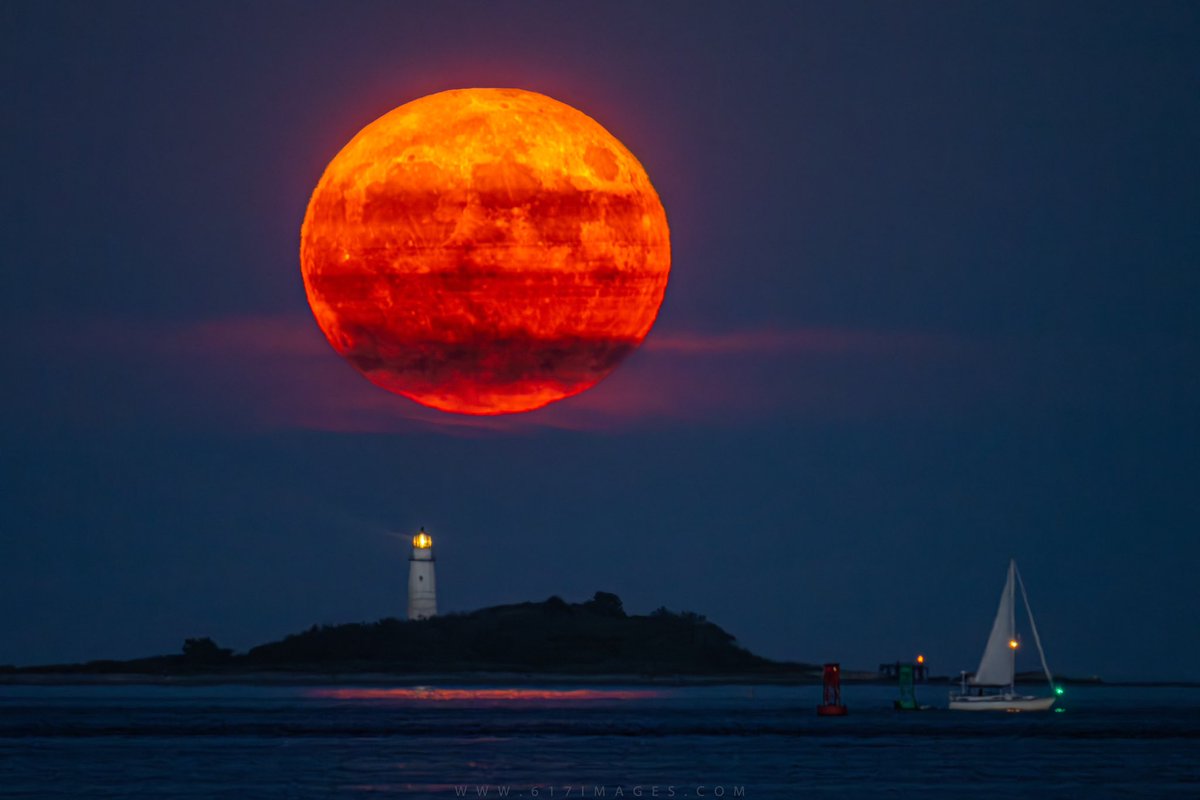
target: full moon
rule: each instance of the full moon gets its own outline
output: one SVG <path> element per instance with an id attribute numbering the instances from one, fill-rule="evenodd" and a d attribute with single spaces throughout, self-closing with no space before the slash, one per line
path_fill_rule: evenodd
<path id="1" fill-rule="evenodd" d="M 308 300 L 318 324 L 334 349 L 374 384 L 430 407 L 459 414 L 492 415 L 530 411 L 589 389 L 606 376 L 643 341 L 656 320 L 671 269 L 669 233 L 665 210 L 642 165 L 619 140 L 586 114 L 542 94 L 518 89 L 461 89 L 429 95 L 396 108 L 359 132 L 327 166 L 310 200 L 301 231 L 300 262 Z"/>

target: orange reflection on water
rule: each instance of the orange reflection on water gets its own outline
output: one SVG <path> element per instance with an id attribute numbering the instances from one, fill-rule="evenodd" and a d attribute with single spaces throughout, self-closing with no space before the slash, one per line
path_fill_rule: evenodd
<path id="1" fill-rule="evenodd" d="M 317 697 L 353 700 L 478 701 L 530 702 L 557 701 L 632 700 L 659 697 L 661 692 L 649 690 L 613 689 L 518 689 L 514 688 L 498 689 L 457 689 L 419 687 L 415 688 L 346 688 L 313 690 L 311 694 Z"/>

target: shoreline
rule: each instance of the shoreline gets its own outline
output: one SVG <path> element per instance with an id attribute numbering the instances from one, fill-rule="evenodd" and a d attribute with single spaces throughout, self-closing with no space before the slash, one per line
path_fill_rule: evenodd
<path id="1" fill-rule="evenodd" d="M 488 687 L 550 685 L 577 686 L 662 686 L 781 685 L 821 685 L 820 675 L 668 675 L 537 673 L 505 672 L 421 673 L 308 671 L 286 672 L 266 672 L 169 674 L 132 673 L 33 673 L 0 675 L 0 686 L 129 685 L 190 686 L 234 685 L 257 686 L 321 686 L 330 684 L 372 686 L 483 686 Z M 870 683 L 872 679 L 862 679 L 854 682 Z"/>
<path id="2" fill-rule="evenodd" d="M 754 674 L 677 675 L 527 673 L 515 672 L 412 673 L 366 672 L 270 671 L 262 672 L 168 674 L 140 673 L 18 673 L 0 674 L 0 686 L 160 686 L 177 687 L 233 685 L 250 686 L 432 686 L 470 686 L 495 687 L 560 685 L 565 686 L 647 686 L 668 687 L 747 686 L 809 686 L 821 684 L 821 674 L 795 673 L 771 675 Z M 1068 686 L 1167 688 L 1200 688 L 1199 681 L 1104 681 L 1063 678 L 1058 681 Z M 895 686 L 895 679 L 883 679 L 872 673 L 847 671 L 842 678 L 844 684 Z M 933 676 L 921 685 L 949 685 L 952 680 L 943 676 Z M 1019 686 L 1037 682 L 1018 682 Z"/>

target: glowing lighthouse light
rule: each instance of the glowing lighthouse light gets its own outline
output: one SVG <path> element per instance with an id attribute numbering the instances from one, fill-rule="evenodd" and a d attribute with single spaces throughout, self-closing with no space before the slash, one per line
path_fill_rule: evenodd
<path id="1" fill-rule="evenodd" d="M 410 559 L 408 606 L 408 619 L 413 620 L 430 618 L 437 615 L 436 592 L 436 582 L 432 544 L 432 537 L 422 528 L 413 538 Z"/>

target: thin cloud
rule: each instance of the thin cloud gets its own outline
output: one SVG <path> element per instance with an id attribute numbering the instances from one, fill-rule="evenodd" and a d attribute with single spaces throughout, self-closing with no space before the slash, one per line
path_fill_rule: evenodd
<path id="1" fill-rule="evenodd" d="M 114 396 L 96 407 L 127 412 L 127 417 L 266 429 L 305 429 L 359 433 L 437 432 L 460 437 L 526 433 L 542 429 L 617 430 L 644 425 L 708 423 L 731 424 L 799 416 L 822 418 L 902 413 L 929 407 L 946 388 L 946 374 L 966 351 L 961 343 L 921 334 L 825 328 L 814 329 L 652 333 L 645 344 L 597 386 L 581 394 L 531 413 L 492 417 L 460 416 L 431 410 L 371 385 L 333 351 L 313 321 L 304 315 L 235 316 L 186 324 L 148 323 L 136 325 L 109 323 L 30 326 L 32 346 L 46 351 L 46 359 L 85 360 L 91 365 L 136 364 L 150 388 L 134 394 L 131 408 L 124 409 L 119 387 L 106 387 Z"/>
<path id="2" fill-rule="evenodd" d="M 954 351 L 957 347 L 953 341 L 932 335 L 832 328 L 811 328 L 799 330 L 769 330 L 739 331 L 713 334 L 697 333 L 671 333 L 650 337 L 643 346 L 650 351 L 688 355 L 720 355 L 794 353 L 829 354 L 942 354 Z"/>

